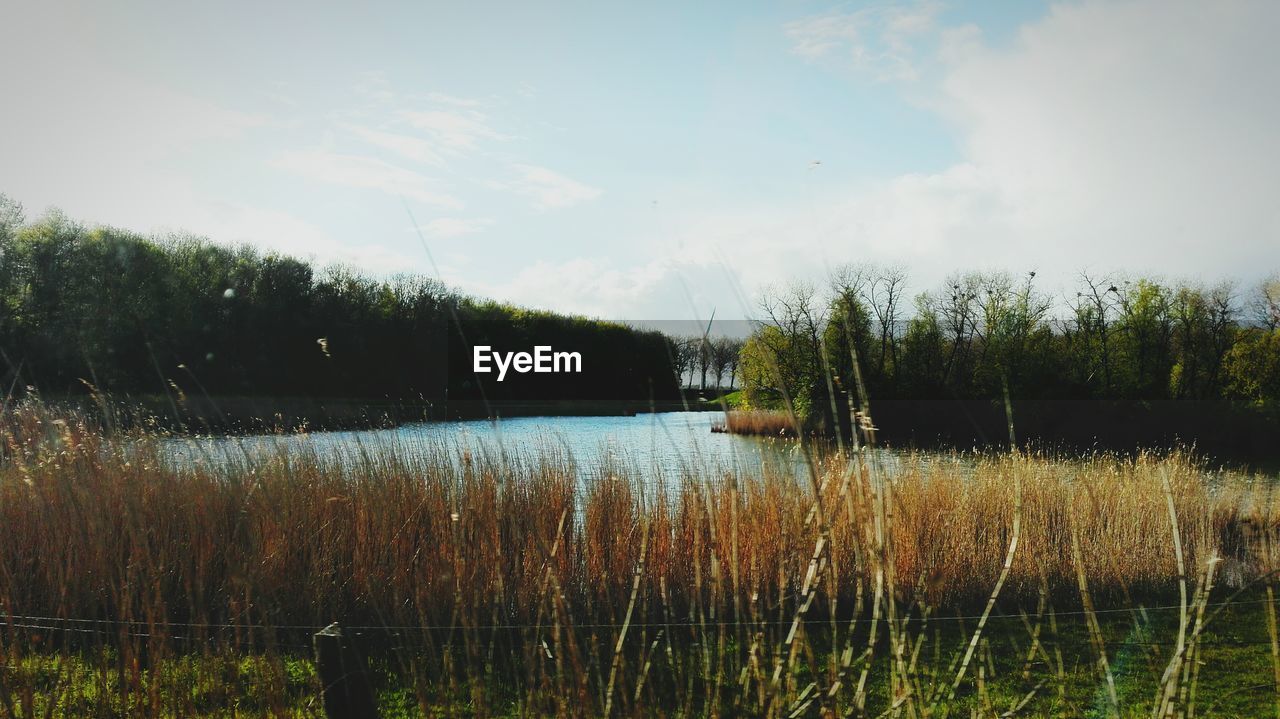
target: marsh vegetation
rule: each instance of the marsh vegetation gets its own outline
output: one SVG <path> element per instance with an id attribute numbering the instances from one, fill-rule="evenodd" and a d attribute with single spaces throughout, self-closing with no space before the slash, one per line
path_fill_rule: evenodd
<path id="1" fill-rule="evenodd" d="M 316 715 L 320 711 L 308 647 L 310 633 L 337 620 L 369 646 L 388 715 L 480 714 L 629 715 L 872 715 L 1025 714 L 1210 713 L 1224 706 L 1275 712 L 1273 568 L 1278 516 L 1271 483 L 1262 478 L 1216 471 L 1186 454 L 1060 458 L 1013 453 L 959 463 L 907 454 L 891 470 L 863 451 L 825 456 L 800 476 L 766 470 L 671 477 L 672 486 L 656 492 L 652 478 L 605 465 L 584 483 L 565 453 L 506 455 L 455 447 L 455 455 L 364 449 L 340 463 L 300 452 L 239 463 L 171 464 L 148 434 L 108 439 L 86 421 L 26 406 L 5 416 L 0 484 L 0 602 L 4 615 L 1 713 L 8 716 L 224 714 Z"/>

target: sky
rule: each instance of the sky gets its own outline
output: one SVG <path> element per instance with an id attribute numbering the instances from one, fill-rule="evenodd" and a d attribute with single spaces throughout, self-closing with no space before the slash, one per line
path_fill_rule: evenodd
<path id="1" fill-rule="evenodd" d="M 595 317 L 641 320 L 750 317 L 760 292 L 792 280 L 819 282 L 835 267 L 852 261 L 904 265 L 912 293 L 932 288 L 956 270 L 1034 271 L 1046 292 L 1068 292 L 1080 272 L 1124 271 L 1206 283 L 1235 278 L 1243 287 L 1280 268 L 1280 42 L 1280 2 L 1169 0 L 815 2 L 239 2 L 2 0 L 0 18 L 0 192 L 22 203 L 31 219 L 54 207 L 79 220 L 159 234 L 180 231 L 386 275 L 429 273 L 469 294 Z"/>

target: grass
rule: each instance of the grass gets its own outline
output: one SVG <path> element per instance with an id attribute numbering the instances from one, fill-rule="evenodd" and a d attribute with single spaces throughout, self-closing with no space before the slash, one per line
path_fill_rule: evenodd
<path id="1" fill-rule="evenodd" d="M 713 424 L 712 431 L 746 435 L 778 437 L 795 437 L 797 433 L 794 418 L 785 411 L 771 410 L 745 410 L 733 409 L 725 412 L 725 419 Z"/>
<path id="2" fill-rule="evenodd" d="M 743 390 L 733 390 L 713 399 L 704 400 L 701 404 L 702 409 L 717 411 L 721 411 L 726 409 L 733 410 L 746 410 L 746 400 Z"/>
<path id="3" fill-rule="evenodd" d="M 1272 715 L 1277 711 L 1269 587 L 1278 519 L 1270 483 L 1257 478 L 1214 472 L 1187 454 L 1061 459 L 1030 455 L 959 457 L 832 454 L 799 479 L 770 471 L 665 478 L 613 466 L 582 483 L 572 458 L 550 451 L 528 456 L 443 448 L 422 452 L 358 447 L 342 458 L 303 452 L 186 463 L 171 462 L 152 433 L 109 439 L 82 420 L 27 407 L 7 415 L 0 430 L 0 610 L 1 716 L 156 715 L 315 715 L 316 682 L 307 658 L 310 633 L 336 620 L 359 637 L 378 667 L 384 708 L 398 714 L 673 715 L 949 714 L 1126 715 L 1164 709 L 1182 717 L 1209 708 Z"/>
<path id="4" fill-rule="evenodd" d="M 203 717 L 234 715 L 244 717 L 322 717 L 314 668 L 305 653 L 204 655 L 193 653 L 162 661 L 142 678 L 144 698 L 154 691 L 158 706 L 153 713 Z M 1053 677 L 1016 714 L 1023 716 L 1107 716 L 1099 678 L 1093 668 L 1086 628 L 1078 615 L 1059 616 L 1057 632 L 1040 635 L 1044 653 L 1053 658 L 1062 652 L 1062 674 L 1041 656 L 1027 663 L 1028 635 L 1019 618 L 1001 618 L 990 623 L 981 656 L 983 681 L 955 698 L 951 713 L 1000 714 L 1019 704 L 1047 677 Z M 1201 716 L 1273 716 L 1275 692 L 1269 643 L 1258 639 L 1266 605 L 1251 594 L 1218 618 L 1199 655 L 1205 666 L 1199 681 Z M 82 653 L 62 651 L 26 656 L 3 677 L 9 687 L 31 687 L 35 715 L 74 716 L 147 714 L 151 706 L 135 698 L 126 708 L 118 691 L 119 671 L 109 650 Z M 1103 627 L 1115 660 L 1113 669 L 1123 716 L 1145 716 L 1157 683 L 1149 641 L 1172 642 L 1177 626 L 1175 613 L 1151 611 L 1152 619 L 1140 632 L 1128 613 L 1103 615 Z M 468 715 L 476 710 L 467 688 L 429 694 L 425 709 L 412 682 L 391 663 L 375 665 L 380 712 L 385 717 Z M 944 616 L 934 618 L 922 644 L 922 653 L 955 654 L 964 644 L 967 626 Z M 868 680 L 871 705 L 884 706 L 890 678 L 883 664 L 876 664 Z M 508 703 L 490 708 L 493 715 L 517 715 L 520 703 L 510 697 Z M 680 662 L 700 663 L 697 651 L 686 650 Z"/>

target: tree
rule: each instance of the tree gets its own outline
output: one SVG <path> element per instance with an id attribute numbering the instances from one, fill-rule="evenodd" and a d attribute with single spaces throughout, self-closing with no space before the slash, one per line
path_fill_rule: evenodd
<path id="1" fill-rule="evenodd" d="M 1052 376 L 1051 329 L 1045 321 L 1052 303 L 1034 289 L 1035 272 L 1029 272 L 1019 284 L 1008 273 L 994 273 L 981 276 L 981 319 L 974 329 L 981 342 L 979 360 L 976 368 L 976 391 L 987 396 L 999 396 L 1006 386 L 1016 397 L 1027 397 Z"/>
<path id="2" fill-rule="evenodd" d="M 1250 302 L 1250 307 L 1255 321 L 1261 326 L 1271 330 L 1280 329 L 1280 274 L 1273 274 L 1259 283 Z"/>
<path id="3" fill-rule="evenodd" d="M 1236 310 L 1233 305 L 1233 289 L 1229 282 L 1207 289 L 1184 282 L 1173 290 L 1170 308 L 1173 324 L 1171 347 L 1174 363 L 1170 371 L 1170 395 L 1175 398 L 1205 399 L 1220 396 L 1222 392 L 1222 362 L 1234 339 Z"/>
<path id="4" fill-rule="evenodd" d="M 18 368 L 10 363 L 6 347 L 12 347 L 15 340 L 14 314 L 17 309 L 16 305 L 17 289 L 15 285 L 16 270 L 15 243 L 17 234 L 25 220 L 22 206 L 17 202 L 0 193 L 0 370 L 0 392 L 7 393 L 7 389 L 14 381 Z"/>
<path id="5" fill-rule="evenodd" d="M 723 388 L 722 380 L 726 372 L 736 363 L 736 359 L 741 346 L 741 342 L 730 337 L 720 337 L 711 341 L 711 366 L 717 390 Z"/>
<path id="6" fill-rule="evenodd" d="M 812 283 L 793 282 L 779 292 L 765 295 L 761 301 L 761 309 L 771 325 L 779 329 L 785 341 L 774 348 L 774 356 L 780 367 L 779 378 L 787 380 L 782 386 L 798 416 L 805 418 L 815 411 L 823 426 L 832 427 L 830 402 L 826 394 L 827 385 L 823 354 L 823 334 L 827 316 L 826 307 Z M 770 333 L 766 339 L 776 336 Z"/>
<path id="7" fill-rule="evenodd" d="M 901 357 L 897 371 L 899 384 L 908 396 L 920 398 L 936 398 L 946 395 L 947 370 L 946 365 L 946 341 L 940 320 L 933 308 L 933 303 L 927 294 L 922 294 L 916 298 L 916 314 L 908 323 L 902 341 Z"/>
<path id="8" fill-rule="evenodd" d="M 830 370 L 837 391 L 855 392 L 857 372 L 854 365 L 855 359 L 868 392 L 874 395 L 883 384 L 883 377 L 875 363 L 872 348 L 874 344 L 871 317 L 859 294 L 843 292 L 833 298 L 823 336 L 823 346 L 827 354 L 824 370 Z"/>
<path id="9" fill-rule="evenodd" d="M 739 367 L 740 359 L 745 340 L 738 338 L 726 338 L 726 350 L 729 354 L 727 368 L 729 375 L 729 389 L 734 390 L 739 374 Z"/>
<path id="10" fill-rule="evenodd" d="M 1256 328 L 1243 332 L 1224 357 L 1224 370 L 1227 380 L 1227 390 L 1231 396 L 1252 400 L 1256 402 L 1273 401 L 1280 399 L 1280 329 Z"/>
<path id="11" fill-rule="evenodd" d="M 1098 396 L 1110 396 L 1114 386 L 1113 370 L 1114 340 L 1114 316 L 1118 313 L 1119 295 L 1118 280 L 1111 277 L 1093 277 L 1086 272 L 1079 275 L 1083 286 L 1069 305 L 1071 316 L 1063 331 L 1070 363 L 1075 369 L 1075 382 L 1087 393 L 1091 391 Z"/>
<path id="12" fill-rule="evenodd" d="M 872 342 L 871 320 L 866 301 L 868 287 L 876 281 L 875 269 L 868 265 L 845 265 L 834 270 L 829 279 L 831 297 L 827 323 L 822 337 L 827 356 L 826 362 L 834 376 L 835 383 L 847 391 L 855 386 L 853 363 L 855 354 L 865 382 L 873 391 L 878 390 L 883 376 L 882 365 L 876 363 L 871 352 Z"/>
<path id="13" fill-rule="evenodd" d="M 1117 291 L 1119 311 L 1117 330 L 1120 342 L 1118 355 L 1124 371 L 1119 389 L 1120 395 L 1126 398 L 1158 398 L 1167 396 L 1173 360 L 1170 344 L 1173 324 L 1170 312 L 1170 292 L 1166 287 L 1151 279 L 1142 278 L 1135 281 L 1122 281 Z"/>
<path id="14" fill-rule="evenodd" d="M 694 374 L 696 370 L 701 341 L 701 337 L 673 337 L 670 341 L 673 365 L 680 387 L 691 387 Z"/>
<path id="15" fill-rule="evenodd" d="M 36 385 L 48 395 L 84 392 L 83 378 L 104 391 L 119 394 L 162 395 L 185 382 L 201 394 L 265 397 L 334 397 L 386 401 L 440 398 L 450 380 L 450 347 L 460 355 L 461 325 L 498 327 L 495 334 L 530 347 L 532 337 L 553 344 L 572 341 L 611 375 L 596 375 L 595 384 L 607 383 L 617 398 L 674 398 L 677 386 L 665 338 L 611 323 L 537 312 L 456 296 L 434 280 L 408 276 L 377 280 L 345 266 L 317 270 L 311 263 L 246 247 L 224 247 L 187 234 L 150 238 L 115 228 L 82 226 L 53 211 L 32 224 L 23 224 L 20 207 L 0 199 L 0 372 L 6 393 L 22 367 L 22 385 Z M 566 386 L 566 397 L 584 383 Z"/>
<path id="16" fill-rule="evenodd" d="M 974 373 L 975 361 L 975 346 L 981 309 L 979 298 L 984 276 L 977 273 L 952 274 L 943 289 L 935 293 L 923 293 L 918 299 L 918 312 L 930 316 L 945 340 L 942 383 L 953 394 L 964 394 L 969 391 Z"/>
<path id="17" fill-rule="evenodd" d="M 744 343 L 739 358 L 740 372 L 742 376 L 744 398 L 749 406 L 759 408 L 779 407 L 785 405 L 785 397 L 794 397 L 795 388 L 804 382 L 798 367 L 787 359 L 793 355 L 794 337 L 787 335 L 778 325 L 761 325 Z"/>
<path id="18" fill-rule="evenodd" d="M 7 248 L 9 243 L 21 227 L 25 221 L 25 214 L 21 204 L 0 192 L 0 249 Z"/>

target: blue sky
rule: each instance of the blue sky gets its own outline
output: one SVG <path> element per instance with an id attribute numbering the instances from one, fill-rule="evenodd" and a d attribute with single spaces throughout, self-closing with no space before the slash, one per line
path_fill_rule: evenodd
<path id="1" fill-rule="evenodd" d="M 0 114 L 0 191 L 22 202 L 33 216 L 54 205 L 76 218 L 153 232 L 181 229 L 227 243 L 245 242 L 325 262 L 349 262 L 375 274 L 432 270 L 404 207 L 416 218 L 445 280 L 469 292 L 542 307 L 627 320 L 743 316 L 762 287 L 796 278 L 819 281 L 833 265 L 856 261 L 905 264 L 913 292 L 928 289 L 956 269 L 1038 270 L 1050 290 L 1067 287 L 1077 271 L 1125 270 L 1210 281 L 1233 276 L 1247 283 L 1280 266 L 1274 188 L 1280 185 L 1274 33 L 1280 13 L 1270 2 L 818 2 L 774 3 L 164 3 L 8 3 L 0 27 L 0 55 L 7 110 Z"/>

